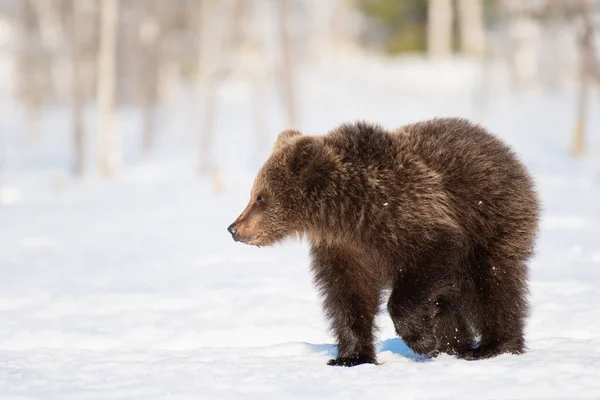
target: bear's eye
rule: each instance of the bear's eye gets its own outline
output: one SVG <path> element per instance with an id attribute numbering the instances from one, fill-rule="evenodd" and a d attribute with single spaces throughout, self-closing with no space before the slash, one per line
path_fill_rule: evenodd
<path id="1" fill-rule="evenodd" d="M 263 196 L 258 196 L 256 200 L 256 203 L 260 205 L 264 204 L 265 200 Z"/>

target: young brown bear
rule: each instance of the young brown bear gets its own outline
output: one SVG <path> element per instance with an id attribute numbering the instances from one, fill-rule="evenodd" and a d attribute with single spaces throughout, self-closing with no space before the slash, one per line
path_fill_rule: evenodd
<path id="1" fill-rule="evenodd" d="M 374 343 L 374 319 L 380 304 L 382 289 L 391 288 L 387 307 L 397 333 L 415 353 L 436 356 L 440 351 L 470 360 L 492 357 L 502 353 L 520 354 L 524 351 L 523 329 L 527 310 L 527 261 L 532 254 L 538 222 L 539 206 L 530 176 L 509 148 L 482 128 L 462 119 L 434 119 L 389 131 L 368 123 L 344 124 L 323 136 L 305 136 L 296 131 L 285 131 L 279 135 L 272 154 L 258 174 L 252 189 L 250 203 L 228 230 L 236 241 L 259 246 L 269 245 L 291 235 L 306 236 L 310 242 L 313 274 L 324 300 L 324 307 L 338 341 L 338 358 L 329 361 L 329 365 L 353 366 L 364 363 L 376 363 Z"/>

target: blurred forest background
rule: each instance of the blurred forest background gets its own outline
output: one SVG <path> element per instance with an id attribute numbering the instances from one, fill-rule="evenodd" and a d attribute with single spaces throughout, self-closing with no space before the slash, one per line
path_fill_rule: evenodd
<path id="1" fill-rule="evenodd" d="M 484 73 L 499 64 L 507 71 L 512 92 L 576 90 L 572 131 L 563 133 L 571 136 L 571 154 L 578 155 L 585 151 L 588 98 L 599 95 L 600 68 L 596 52 L 596 18 L 599 2 L 590 0 L 199 0 L 0 0 L 0 67 L 2 96 L 18 103 L 27 138 L 31 145 L 45 140 L 43 113 L 61 106 L 70 112 L 71 158 L 69 172 L 78 177 L 90 173 L 116 177 L 122 173 L 123 130 L 119 126 L 119 110 L 126 109 L 138 112 L 139 149 L 151 157 L 161 131 L 160 124 L 177 106 L 172 100 L 179 87 L 191 88 L 196 111 L 185 118 L 195 119 L 198 173 L 219 176 L 210 156 L 214 140 L 219 86 L 232 77 L 248 83 L 256 148 L 270 147 L 269 109 L 265 106 L 266 86 L 274 86 L 282 122 L 277 130 L 301 124 L 303 111 L 298 100 L 298 72 L 306 66 L 318 66 L 353 57 L 405 57 L 416 54 L 435 60 L 464 56 L 480 64 L 483 71 L 481 85 L 482 104 L 494 75 Z"/>
<path id="2" fill-rule="evenodd" d="M 405 398 L 600 399 L 600 67 L 598 47 L 600 0 L 0 0 L 0 399 L 176 399 L 383 398 Z M 481 124 L 514 149 L 533 176 L 543 209 L 536 252 L 530 264 L 531 312 L 527 324 L 528 354 L 472 364 L 445 355 L 429 363 L 408 349 L 382 306 L 377 318 L 377 349 L 381 367 L 349 371 L 326 370 L 326 360 L 338 354 L 310 274 L 309 241 L 290 240 L 268 249 L 236 243 L 226 229 L 246 206 L 255 174 L 269 154 L 278 132 L 291 127 L 314 136 L 360 118 L 390 129 L 431 117 L 464 117 Z"/>

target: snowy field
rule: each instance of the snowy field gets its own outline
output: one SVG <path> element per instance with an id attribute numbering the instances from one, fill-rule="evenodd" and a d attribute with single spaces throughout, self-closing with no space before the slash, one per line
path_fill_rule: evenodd
<path id="1" fill-rule="evenodd" d="M 594 103 L 590 117 L 590 148 L 588 156 L 576 161 L 566 155 L 573 121 L 574 102 L 568 95 L 541 93 L 517 96 L 492 87 L 493 99 L 480 97 L 477 68 L 463 61 L 434 66 L 411 59 L 399 62 L 363 61 L 302 72 L 302 131 L 322 134 L 340 122 L 363 118 L 391 127 L 433 116 L 465 116 L 481 122 L 516 148 L 536 178 L 544 210 L 536 257 L 531 264 L 531 312 L 527 332 L 528 353 L 521 356 L 504 355 L 487 361 L 468 362 L 445 356 L 425 361 L 418 358 L 396 337 L 383 306 L 379 319 L 379 364 L 339 369 L 324 365 L 336 352 L 308 270 L 307 244 L 291 242 L 260 250 L 233 242 L 226 229 L 245 205 L 254 174 L 263 156 L 253 156 L 252 123 L 244 85 L 234 82 L 223 89 L 214 158 L 223 171 L 225 192 L 214 195 L 209 182 L 194 176 L 195 157 L 194 124 L 189 123 L 197 113 L 184 88 L 174 100 L 175 116 L 163 119 L 159 148 L 151 158 L 139 154 L 136 116 L 124 109 L 120 125 L 126 136 L 124 177 L 117 181 L 102 180 L 92 174 L 81 183 L 68 177 L 70 136 L 65 110 L 50 110 L 45 114 L 45 137 L 39 144 L 27 141 L 18 113 L 10 103 L 2 102 L 1 134 L 6 153 L 0 177 L 0 399 L 237 399 L 241 398 L 514 399 L 600 399 L 600 135 L 600 105 Z M 271 137 L 282 127 L 276 103 L 272 102 Z"/>

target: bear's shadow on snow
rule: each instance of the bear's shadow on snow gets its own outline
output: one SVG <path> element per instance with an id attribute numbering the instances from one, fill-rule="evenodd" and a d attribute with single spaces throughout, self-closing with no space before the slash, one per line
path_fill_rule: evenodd
<path id="1" fill-rule="evenodd" d="M 418 354 L 411 350 L 402 339 L 398 338 L 393 338 L 382 341 L 377 347 L 378 352 L 384 352 L 388 351 L 394 354 L 407 358 L 416 362 L 425 362 L 432 361 L 432 358 L 424 355 Z"/>
<path id="2" fill-rule="evenodd" d="M 384 352 L 388 351 L 401 356 L 412 359 L 421 359 L 422 357 L 411 350 L 402 339 L 398 338 L 392 338 L 383 341 L 379 344 L 378 348 L 378 352 Z"/>
<path id="3" fill-rule="evenodd" d="M 380 342 L 377 346 L 377 352 L 389 352 L 419 362 L 424 362 L 429 360 L 429 358 L 425 356 L 414 353 L 401 338 L 392 338 Z M 333 344 L 310 344 L 314 352 L 321 354 L 325 354 L 334 359 L 337 355 L 337 346 Z"/>

